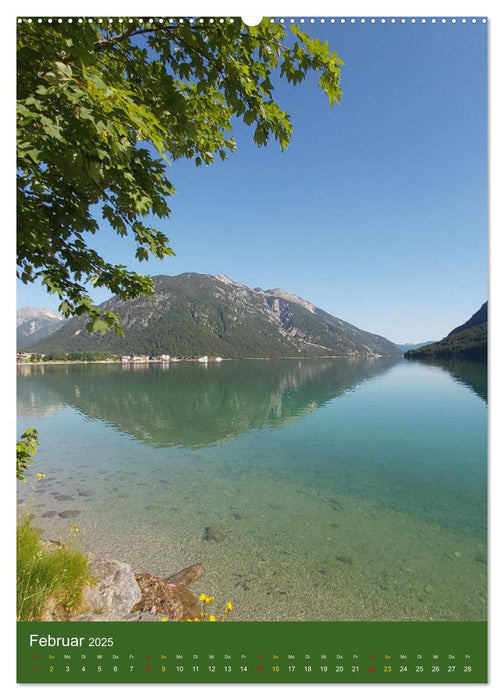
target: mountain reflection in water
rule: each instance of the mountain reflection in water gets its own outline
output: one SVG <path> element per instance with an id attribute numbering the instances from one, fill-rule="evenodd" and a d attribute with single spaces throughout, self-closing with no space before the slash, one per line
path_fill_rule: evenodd
<path id="1" fill-rule="evenodd" d="M 407 361 L 412 362 L 420 362 L 427 365 L 441 368 L 449 373 L 455 380 L 469 388 L 487 403 L 488 401 L 488 383 L 487 362 L 474 360 L 434 358 L 436 359 L 412 359 Z"/>
<path id="2" fill-rule="evenodd" d="M 344 360 L 234 361 L 204 365 L 193 363 L 135 365 L 72 365 L 22 367 L 18 383 L 18 416 L 30 414 L 41 417 L 64 405 L 71 406 L 90 419 L 103 421 L 137 439 L 158 447 L 181 446 L 195 449 L 231 439 L 250 430 L 279 427 L 301 419 L 332 399 L 350 391 L 362 382 L 385 372 L 396 364 L 398 360 L 389 358 L 351 359 Z"/>

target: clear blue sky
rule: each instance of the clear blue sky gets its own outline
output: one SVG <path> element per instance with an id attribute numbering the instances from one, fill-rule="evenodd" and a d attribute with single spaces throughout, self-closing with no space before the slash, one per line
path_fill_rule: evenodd
<path id="1" fill-rule="evenodd" d="M 250 286 L 279 287 L 296 293 L 337 317 L 400 343 L 439 339 L 472 315 L 487 298 L 486 24 L 385 24 L 305 25 L 307 31 L 327 40 L 345 62 L 342 75 L 343 103 L 330 108 L 314 77 L 297 87 L 278 85 L 275 97 L 291 116 L 295 131 L 288 151 L 281 153 L 276 143 L 260 149 L 253 144 L 251 130 L 237 122 L 235 134 L 239 150 L 225 162 L 199 169 L 189 162 L 175 162 L 168 173 L 178 193 L 169 200 L 173 216 L 162 224 L 178 257 L 140 264 L 134 258 L 134 246 L 103 227 L 92 243 L 110 260 L 131 266 L 146 274 L 221 273 Z M 19 284 L 17 305 L 57 307 L 58 300 L 37 287 Z M 103 302 L 110 294 L 98 290 L 94 298 Z"/>

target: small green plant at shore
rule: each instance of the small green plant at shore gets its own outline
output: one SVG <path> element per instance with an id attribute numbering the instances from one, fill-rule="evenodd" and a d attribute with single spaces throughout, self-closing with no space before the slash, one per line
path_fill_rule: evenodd
<path id="1" fill-rule="evenodd" d="M 45 548 L 38 531 L 32 527 L 30 515 L 26 515 L 17 528 L 17 621 L 39 621 L 47 612 L 54 612 L 58 619 L 67 619 L 78 610 L 81 603 L 83 589 L 90 579 L 88 571 L 88 559 L 83 553 L 62 544 L 53 549 Z"/>
<path id="2" fill-rule="evenodd" d="M 21 438 L 16 445 L 16 478 L 22 481 L 26 481 L 25 472 L 33 461 L 33 458 L 36 453 L 39 442 L 37 430 L 33 428 L 29 428 L 22 434 Z"/>

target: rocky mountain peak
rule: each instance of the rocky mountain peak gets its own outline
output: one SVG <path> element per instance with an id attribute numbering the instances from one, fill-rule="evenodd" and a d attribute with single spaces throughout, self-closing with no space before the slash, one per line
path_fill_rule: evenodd
<path id="1" fill-rule="evenodd" d="M 72 319 L 53 335 L 35 346 L 38 352 L 104 350 L 119 354 L 168 354 L 173 357 L 197 358 L 202 356 L 231 358 L 326 357 L 351 357 L 401 356 L 399 349 L 384 338 L 361 330 L 329 314 L 293 293 L 277 288 L 266 290 L 258 288 L 252 289 L 222 274 L 216 275 L 193 273 L 185 273 L 175 276 L 156 276 L 154 280 L 156 291 L 154 295 L 125 301 L 114 297 L 102 305 L 120 314 L 125 335 L 123 339 L 112 333 L 101 335 L 85 333 L 85 318 Z"/>
<path id="2" fill-rule="evenodd" d="M 21 349 L 47 337 L 58 329 L 64 322 L 63 316 L 53 309 L 45 308 L 37 308 L 26 306 L 17 310 L 17 316 L 16 320 L 17 330 L 17 348 Z"/>
<path id="3" fill-rule="evenodd" d="M 314 313 L 316 309 L 314 305 L 300 297 L 290 292 L 278 288 L 270 290 L 266 290 L 265 294 L 269 296 L 274 296 L 279 297 L 283 299 L 300 305 L 312 313 Z"/>
<path id="4" fill-rule="evenodd" d="M 28 305 L 17 310 L 16 321 L 17 327 L 28 320 L 43 319 L 50 319 L 58 321 L 63 320 L 63 316 L 58 312 L 52 309 L 46 308 L 35 308 Z"/>

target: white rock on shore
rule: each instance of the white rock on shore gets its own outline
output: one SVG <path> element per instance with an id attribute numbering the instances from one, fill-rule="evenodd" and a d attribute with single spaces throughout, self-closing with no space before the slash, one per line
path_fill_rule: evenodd
<path id="1" fill-rule="evenodd" d="M 90 558 L 89 574 L 98 581 L 97 585 L 88 588 L 84 591 L 83 602 L 85 608 L 89 611 L 74 618 L 72 620 L 89 621 L 114 621 L 129 618 L 131 609 L 140 601 L 142 596 L 140 588 L 136 580 L 134 572 L 129 564 L 115 560 L 94 557 Z"/>

